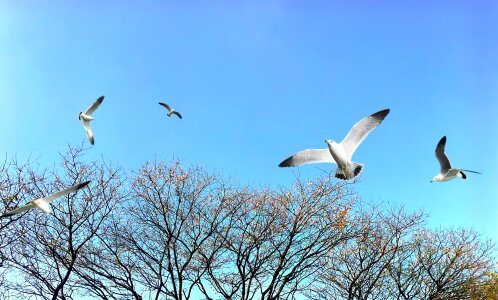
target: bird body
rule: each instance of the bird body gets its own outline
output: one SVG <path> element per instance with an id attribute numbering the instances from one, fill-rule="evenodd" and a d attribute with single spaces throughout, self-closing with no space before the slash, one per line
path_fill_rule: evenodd
<path id="1" fill-rule="evenodd" d="M 439 174 L 433 178 L 433 181 L 442 182 L 451 180 L 455 178 L 459 178 L 466 179 L 467 177 L 465 173 L 458 169 L 456 169 L 452 168 L 452 169 L 447 170 L 447 172 L 443 174 Z"/>
<path id="2" fill-rule="evenodd" d="M 289 167 L 312 163 L 335 163 L 339 165 L 335 175 L 338 179 L 348 180 L 354 178 L 361 172 L 363 165 L 352 161 L 352 156 L 357 148 L 370 132 L 374 129 L 382 122 L 389 112 L 389 109 L 384 109 L 362 119 L 355 124 L 341 143 L 337 143 L 331 140 L 326 140 L 329 149 L 308 149 L 301 151 L 281 162 L 278 167 Z"/>
<path id="3" fill-rule="evenodd" d="M 335 177 L 346 180 L 347 179 L 351 179 L 355 177 L 362 169 L 362 165 L 351 161 L 351 157 L 345 150 L 341 145 L 331 140 L 326 140 L 330 154 L 331 154 L 338 166 L 338 168 Z"/>
<path id="4" fill-rule="evenodd" d="M 42 198 L 43 199 L 37 199 L 33 201 L 32 200 L 32 204 L 41 210 L 46 213 L 51 213 L 52 210 L 51 209 L 49 204 L 46 200 Z"/>
<path id="5" fill-rule="evenodd" d="M 180 113 L 173 108 L 172 108 L 168 105 L 164 103 L 160 102 L 159 101 L 159 105 L 163 106 L 164 107 L 168 110 L 167 116 L 170 117 L 172 116 L 170 115 L 175 115 L 179 117 L 181 120 L 182 118 L 182 117 Z"/>
<path id="6" fill-rule="evenodd" d="M 80 112 L 79 114 L 79 118 L 83 123 L 84 128 L 88 138 L 91 144 L 94 145 L 94 138 L 93 133 L 90 127 L 90 122 L 94 119 L 92 115 L 93 112 L 99 107 L 102 102 L 104 98 L 104 96 L 100 96 L 85 112 L 86 113 Z"/>
<path id="7" fill-rule="evenodd" d="M 435 150 L 435 154 L 440 164 L 441 169 L 439 174 L 435 176 L 431 182 L 435 181 L 438 182 L 442 182 L 451 180 L 455 178 L 459 178 L 466 179 L 467 175 L 463 171 L 479 174 L 481 173 L 474 171 L 462 169 L 452 168 L 451 164 L 445 152 L 446 136 L 443 136 L 438 143 Z"/>
<path id="8" fill-rule="evenodd" d="M 94 119 L 91 115 L 87 115 L 82 112 L 80 112 L 79 119 L 79 120 L 88 121 L 88 122 L 94 120 Z"/>

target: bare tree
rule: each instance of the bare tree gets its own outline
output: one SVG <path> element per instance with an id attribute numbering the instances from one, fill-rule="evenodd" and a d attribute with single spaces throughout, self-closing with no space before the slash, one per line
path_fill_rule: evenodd
<path id="1" fill-rule="evenodd" d="M 6 157 L 0 166 L 0 200 L 1 214 L 14 208 L 23 205 L 30 200 L 28 195 L 26 195 L 28 185 L 32 178 L 39 180 L 43 179 L 38 175 L 33 173 L 35 170 L 26 166 L 35 164 L 29 160 L 22 163 L 15 158 L 9 159 Z M 20 216 L 15 216 L 7 218 L 0 218 L 0 294 L 5 295 L 12 294 L 7 290 L 3 294 L 1 290 L 4 285 L 5 274 L 8 270 L 7 265 L 7 259 L 9 255 L 5 253 L 8 246 L 19 240 L 19 233 L 14 229 L 15 225 Z"/>
<path id="2" fill-rule="evenodd" d="M 298 180 L 292 188 L 283 188 L 278 191 L 265 190 L 237 203 L 238 211 L 230 216 L 230 220 L 222 229 L 216 254 L 206 258 L 205 262 L 207 271 L 205 277 L 214 291 L 225 299 L 293 299 L 295 295 L 310 285 L 309 278 L 322 264 L 323 257 L 333 248 L 351 237 L 352 228 L 349 219 L 350 208 L 356 199 L 344 183 L 334 184 L 330 173 L 314 182 L 305 182 Z M 207 299 L 212 299 L 210 289 L 202 288 Z"/>
<path id="3" fill-rule="evenodd" d="M 200 264 L 200 251 L 214 244 L 215 234 L 231 211 L 224 205 L 232 202 L 231 198 L 240 195 L 233 187 L 216 176 L 196 167 L 183 168 L 178 160 L 168 167 L 165 163 L 147 163 L 132 180 L 132 199 L 126 207 L 130 215 L 120 223 L 114 223 L 114 230 L 108 231 L 115 236 L 101 239 L 100 243 L 103 247 L 101 253 L 105 253 L 107 262 L 100 264 L 91 264 L 90 270 L 112 284 L 116 289 L 107 289 L 102 296 L 107 297 L 111 294 L 127 294 L 137 299 L 145 297 L 155 299 L 166 297 L 174 299 L 190 299 L 195 291 L 204 271 Z M 108 264 L 115 265 L 113 271 L 107 268 Z"/>
<path id="4" fill-rule="evenodd" d="M 118 170 L 104 163 L 84 163 L 79 160 L 84 151 L 83 147 L 70 148 L 66 154 L 62 155 L 61 174 L 54 170 L 43 170 L 38 177 L 32 176 L 25 187 L 25 197 L 33 199 L 50 194 L 79 182 L 88 180 L 92 181 L 89 187 L 60 198 L 52 203 L 53 214 L 43 214 L 38 211 L 30 211 L 20 216 L 14 226 L 10 227 L 20 238 L 8 247 L 9 255 L 8 265 L 13 268 L 21 275 L 24 281 L 17 280 L 10 282 L 11 286 L 20 295 L 27 298 L 32 296 L 43 299 L 72 299 L 78 289 L 77 278 L 74 274 L 76 263 L 88 244 L 92 242 L 100 231 L 104 221 L 123 197 L 120 191 L 122 183 Z M 31 174 L 37 174 L 36 170 L 32 170 Z"/>
<path id="5" fill-rule="evenodd" d="M 388 270 L 398 251 L 406 247 L 406 240 L 423 220 L 423 214 L 406 214 L 402 208 L 384 211 L 382 207 L 376 205 L 359 209 L 353 222 L 356 230 L 355 237 L 341 244 L 328 254 L 326 263 L 321 271 L 316 275 L 313 291 L 307 294 L 313 299 L 357 299 L 361 300 L 374 299 L 387 299 L 391 297 L 389 292 L 390 278 Z"/>
<path id="6" fill-rule="evenodd" d="M 393 277 L 399 292 L 399 299 L 470 299 L 475 296 L 492 266 L 492 252 L 495 246 L 489 241 L 482 241 L 480 236 L 476 231 L 463 229 L 453 230 L 437 230 L 421 229 L 414 235 L 413 246 L 400 256 L 392 268 Z"/>
<path id="7" fill-rule="evenodd" d="M 227 299 L 270 299 L 291 298 L 302 289 L 309 285 L 307 278 L 319 268 L 324 254 L 337 244 L 351 236 L 352 228 L 349 222 L 349 211 L 356 198 L 344 185 L 333 184 L 332 177 L 326 176 L 315 182 L 298 182 L 290 189 L 254 191 L 209 173 L 198 167 L 182 168 L 180 161 L 169 165 L 153 162 L 145 165 L 132 180 L 132 196 L 125 209 L 128 213 L 127 217 L 108 223 L 109 227 L 90 251 L 91 255 L 80 261 L 85 278 L 90 278 L 94 288 L 92 294 L 103 299 L 116 299 L 123 297 L 138 299 L 157 299 L 165 297 L 176 299 L 188 299 L 197 297 L 201 291 L 206 298 L 221 297 Z"/>
<path id="8" fill-rule="evenodd" d="M 83 162 L 84 148 L 71 148 L 63 155 L 61 167 L 41 168 L 33 162 L 20 163 L 16 160 L 5 160 L 0 166 L 0 209 L 9 210 L 82 181 L 91 180 L 89 187 L 60 198 L 52 203 L 53 214 L 44 214 L 36 210 L 0 220 L 0 299 L 10 296 L 26 299 L 73 299 L 84 295 L 102 299 L 197 299 L 202 295 L 207 299 L 254 300 L 295 299 L 305 297 L 313 299 L 482 299 L 484 287 L 491 285 L 485 271 L 491 270 L 493 245 L 471 230 L 430 230 L 423 227 L 424 215 L 420 213 L 407 213 L 401 208 L 361 205 L 348 182 L 338 182 L 327 173 L 313 181 L 297 180 L 292 186 L 275 189 L 252 189 L 194 166 L 183 167 L 179 160 L 167 165 L 156 161 L 147 163 L 131 176 L 126 176 L 117 168 L 104 161 Z"/>
<path id="9" fill-rule="evenodd" d="M 124 237 L 123 233 L 129 231 L 125 228 L 131 225 L 126 216 L 128 214 L 123 207 L 117 207 L 115 211 L 103 225 L 103 230 L 96 237 L 92 244 L 88 245 L 85 251 L 77 263 L 76 272 L 81 279 L 81 285 L 87 292 L 91 296 L 103 299 L 129 299 L 142 300 L 143 287 L 139 284 L 138 277 L 141 271 L 138 261 Z"/>

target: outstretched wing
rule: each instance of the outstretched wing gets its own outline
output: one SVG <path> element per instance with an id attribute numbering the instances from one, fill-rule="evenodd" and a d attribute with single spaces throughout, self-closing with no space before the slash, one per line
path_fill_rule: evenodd
<path id="1" fill-rule="evenodd" d="M 173 111 L 171 114 L 177 115 L 181 120 L 182 118 L 182 117 L 180 113 L 176 111 Z"/>
<path id="2" fill-rule="evenodd" d="M 385 109 L 364 118 L 357 122 L 351 129 L 348 134 L 340 144 L 341 144 L 349 157 L 350 159 L 357 148 L 370 132 L 378 126 L 384 119 L 389 113 L 390 109 Z"/>
<path id="3" fill-rule="evenodd" d="M 311 163 L 336 163 L 328 149 L 307 149 L 302 151 L 301 151 L 286 159 L 279 164 L 279 167 L 291 167 Z"/>
<path id="4" fill-rule="evenodd" d="M 0 216 L 0 218 L 8 217 L 11 216 L 22 213 L 31 209 L 35 207 L 35 205 L 31 202 L 23 206 L 8 212 L 7 212 Z"/>
<path id="5" fill-rule="evenodd" d="M 101 96 L 86 110 L 85 114 L 88 115 L 92 115 L 92 114 L 100 105 L 103 102 L 104 96 Z"/>
<path id="6" fill-rule="evenodd" d="M 78 190 L 84 187 L 89 184 L 90 181 L 85 181 L 87 182 L 80 183 L 72 186 L 66 189 L 55 193 L 50 195 L 47 197 L 43 198 L 44 201 L 48 203 L 50 203 L 55 199 L 57 198 L 65 195 Z"/>
<path id="7" fill-rule="evenodd" d="M 437 158 L 440 164 L 441 168 L 441 174 L 445 174 L 450 168 L 451 170 L 451 165 L 449 160 L 445 152 L 446 136 L 443 136 L 438 143 L 436 148 L 435 151 L 436 158 Z"/>
<path id="8" fill-rule="evenodd" d="M 171 111 L 171 110 L 170 106 L 164 103 L 160 102 L 159 103 L 160 105 L 164 107 L 169 111 L 167 112 Z"/>
<path id="9" fill-rule="evenodd" d="M 83 125 L 85 129 L 87 136 L 91 144 L 94 145 L 94 140 L 93 133 L 90 127 L 90 122 L 88 121 L 83 121 Z"/>

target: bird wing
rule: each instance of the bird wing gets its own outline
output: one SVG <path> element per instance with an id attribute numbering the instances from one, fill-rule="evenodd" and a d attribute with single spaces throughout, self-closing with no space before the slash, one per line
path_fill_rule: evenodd
<path id="1" fill-rule="evenodd" d="M 89 184 L 90 181 L 85 181 L 87 182 L 80 183 L 72 186 L 66 189 L 55 193 L 43 198 L 43 201 L 47 203 L 50 203 L 55 199 L 62 196 L 78 190 L 84 187 Z"/>
<path id="2" fill-rule="evenodd" d="M 343 140 L 340 144 L 342 145 L 347 155 L 351 158 L 357 148 L 370 132 L 378 126 L 384 119 L 387 115 L 391 109 L 385 109 L 364 118 L 357 122 L 351 129 L 348 134 Z"/>
<path id="3" fill-rule="evenodd" d="M 171 111 L 171 107 L 168 105 L 164 103 L 160 102 L 159 103 L 159 104 L 166 108 L 168 111 L 168 112 Z"/>
<path id="4" fill-rule="evenodd" d="M 301 151 L 286 159 L 279 164 L 279 167 L 289 167 L 296 166 L 304 164 L 313 163 L 336 163 L 329 150 L 327 149 L 308 149 Z"/>
<path id="5" fill-rule="evenodd" d="M 101 96 L 86 110 L 85 114 L 90 116 L 100 105 L 103 102 L 104 96 Z"/>
<path id="6" fill-rule="evenodd" d="M 31 202 L 21 207 L 15 209 L 11 211 L 7 212 L 0 216 L 0 218 L 8 217 L 11 216 L 22 213 L 23 212 L 27 211 L 35 207 L 35 205 Z"/>
<path id="7" fill-rule="evenodd" d="M 88 121 L 83 121 L 83 125 L 85 129 L 87 136 L 91 144 L 94 145 L 94 140 L 93 133 L 90 127 L 90 122 Z"/>
<path id="8" fill-rule="evenodd" d="M 435 151 L 436 158 L 437 158 L 440 164 L 441 168 L 441 174 L 445 174 L 450 168 L 451 170 L 451 165 L 449 160 L 445 152 L 446 136 L 443 136 L 438 143 L 436 148 Z"/>
<path id="9" fill-rule="evenodd" d="M 181 120 L 182 118 L 182 117 L 180 113 L 176 111 L 174 111 L 170 114 L 174 114 L 177 115 Z"/>

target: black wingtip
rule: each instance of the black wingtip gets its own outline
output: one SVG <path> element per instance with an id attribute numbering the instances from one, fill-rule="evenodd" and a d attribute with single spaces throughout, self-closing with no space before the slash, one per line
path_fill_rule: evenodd
<path id="1" fill-rule="evenodd" d="M 384 109 L 382 110 L 377 112 L 371 115 L 373 117 L 377 119 L 383 120 L 389 113 L 390 111 L 390 109 Z"/>
<path id="2" fill-rule="evenodd" d="M 14 214 L 3 214 L 5 215 L 0 215 L 0 219 L 12 216 Z"/>
<path id="3" fill-rule="evenodd" d="M 441 145 L 445 145 L 446 143 L 446 136 L 443 136 L 440 140 L 438 144 Z"/>
<path id="4" fill-rule="evenodd" d="M 102 101 L 103 101 L 105 96 L 103 95 L 101 96 L 96 100 L 100 103 L 102 103 Z"/>
<path id="5" fill-rule="evenodd" d="M 292 157 L 290 157 L 281 162 L 278 166 L 281 167 L 291 167 L 292 165 L 291 160 L 292 162 Z"/>
<path id="6" fill-rule="evenodd" d="M 80 189 L 88 185 L 91 181 L 90 180 L 88 181 L 83 182 L 79 184 L 78 184 L 76 188 L 79 189 Z"/>

